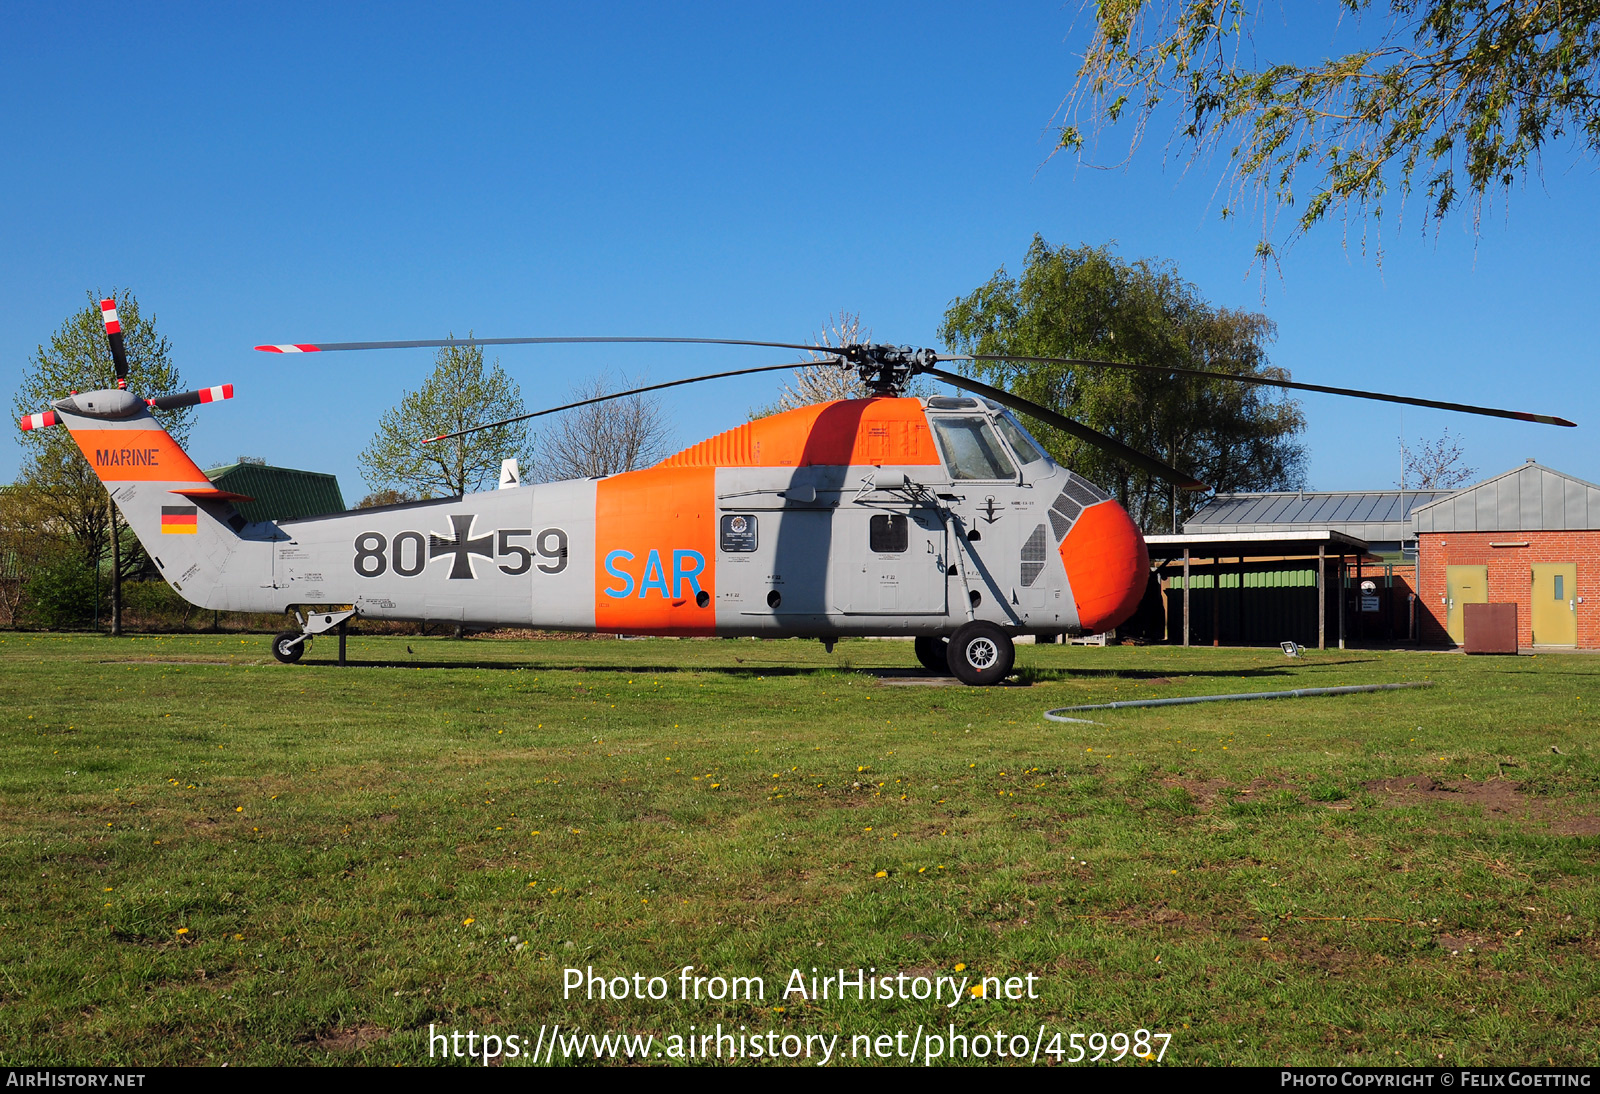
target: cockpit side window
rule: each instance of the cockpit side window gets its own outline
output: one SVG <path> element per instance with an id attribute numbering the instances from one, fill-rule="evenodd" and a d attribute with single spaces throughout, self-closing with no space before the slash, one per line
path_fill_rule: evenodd
<path id="1" fill-rule="evenodd" d="M 932 416 L 929 420 L 937 438 L 952 480 L 1001 480 L 1015 478 L 1016 470 L 993 428 L 985 417 Z"/>
<path id="2" fill-rule="evenodd" d="M 997 425 L 1014 452 L 1024 467 L 1047 457 L 1042 448 L 1009 413 L 999 415 Z"/>

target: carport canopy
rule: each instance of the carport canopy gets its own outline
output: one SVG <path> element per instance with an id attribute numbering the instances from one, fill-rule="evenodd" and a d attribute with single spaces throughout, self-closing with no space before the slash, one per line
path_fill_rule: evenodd
<path id="1" fill-rule="evenodd" d="M 1366 541 L 1335 530 L 1311 530 L 1297 529 L 1278 532 L 1254 532 L 1150 535 L 1145 537 L 1151 559 L 1171 560 L 1184 557 L 1186 550 L 1190 558 L 1217 557 L 1263 558 L 1290 556 L 1367 554 L 1370 548 Z"/>
<path id="2" fill-rule="evenodd" d="M 1328 556 L 1344 557 L 1365 555 L 1370 549 L 1366 541 L 1336 530 L 1293 529 L 1282 531 L 1151 535 L 1144 537 L 1152 562 L 1183 559 L 1184 565 L 1184 646 L 1191 644 L 1188 632 L 1189 598 L 1188 566 L 1191 560 L 1228 558 L 1257 559 L 1316 556 L 1319 561 L 1317 569 L 1318 623 L 1318 648 L 1326 648 L 1326 569 Z M 1341 646 L 1343 622 L 1341 617 Z"/>

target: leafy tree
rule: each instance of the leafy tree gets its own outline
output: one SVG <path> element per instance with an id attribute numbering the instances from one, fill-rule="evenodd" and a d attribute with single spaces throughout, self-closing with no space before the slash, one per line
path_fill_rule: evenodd
<path id="1" fill-rule="evenodd" d="M 1121 260 L 1104 247 L 1053 248 L 1035 236 L 1021 278 L 1010 278 L 1002 268 L 989 282 L 948 308 L 939 334 L 946 344 L 963 352 L 1100 359 L 1288 378 L 1287 372 L 1267 365 L 1266 347 L 1276 331 L 1264 315 L 1211 306 L 1169 263 Z M 1305 451 L 1295 438 L 1305 424 L 1297 403 L 1268 388 L 1225 381 L 1063 365 L 976 362 L 967 367 L 973 375 L 1061 412 L 1225 491 L 1299 488 L 1304 482 Z M 1030 420 L 1031 429 L 1061 463 L 1109 489 L 1146 531 L 1172 530 L 1199 505 L 1197 499 L 1043 424 Z"/>
<path id="2" fill-rule="evenodd" d="M 659 398 L 651 395 L 637 395 L 596 403 L 566 412 L 541 436 L 536 467 L 538 478 L 543 481 L 610 475 L 650 466 L 669 454 L 673 432 Z M 601 396 L 639 384 L 624 379 L 614 384 L 608 374 L 602 374 L 572 388 L 572 402 Z"/>
<path id="3" fill-rule="evenodd" d="M 85 563 L 77 546 L 55 531 L 57 524 L 35 490 L 24 485 L 12 484 L 0 488 L 0 626 L 14 627 L 19 622 L 31 592 L 37 591 L 36 581 L 45 571 L 54 569 L 65 557 L 93 581 L 93 572 Z"/>
<path id="4" fill-rule="evenodd" d="M 106 490 L 65 429 L 53 428 L 17 434 L 26 452 L 18 483 L 32 491 L 45 517 L 77 546 L 82 565 L 91 571 L 109 557 L 113 590 L 112 633 L 120 633 L 120 582 L 143 571 L 147 560 L 135 537 L 117 520 Z M 73 392 L 115 387 L 115 367 L 103 326 L 98 292 L 89 292 L 88 305 L 68 318 L 52 337 L 48 347 L 39 345 L 13 399 L 15 417 L 47 410 L 52 400 Z M 114 291 L 129 363 L 128 390 L 145 398 L 182 391 L 186 387 L 172 358 L 170 342 L 156 331 L 154 317 L 145 318 L 132 291 Z M 154 412 L 159 421 L 181 445 L 187 440 L 192 408 Z"/>
<path id="5" fill-rule="evenodd" d="M 1548 144 L 1564 138 L 1579 155 L 1600 151 L 1600 94 L 1587 87 L 1600 61 L 1600 0 L 1387 0 L 1379 32 L 1360 50 L 1311 65 L 1256 59 L 1251 0 L 1098 0 L 1092 40 L 1082 60 L 1060 135 L 1061 146 L 1082 153 L 1088 143 L 1078 120 L 1094 129 L 1131 118 L 1135 148 L 1155 112 L 1171 101 L 1180 107 L 1177 137 L 1197 156 L 1225 147 L 1232 163 L 1235 199 L 1253 190 L 1265 205 L 1258 255 L 1270 258 L 1277 211 L 1298 208 L 1290 240 L 1338 209 L 1379 220 L 1392 186 L 1405 198 L 1420 184 L 1426 195 L 1425 222 L 1436 222 L 1467 197 L 1476 219 L 1486 192 L 1523 178 Z M 1372 0 L 1340 0 L 1341 16 L 1363 17 Z"/>
<path id="6" fill-rule="evenodd" d="M 1452 438 L 1447 427 L 1440 438 L 1412 449 L 1401 438 L 1402 475 L 1398 486 L 1402 489 L 1442 490 L 1455 489 L 1471 483 L 1477 473 L 1476 469 L 1465 464 L 1465 449 L 1459 438 Z"/>
<path id="7" fill-rule="evenodd" d="M 359 501 L 355 508 L 363 509 L 415 502 L 421 500 L 414 495 L 403 491 L 391 489 L 384 489 L 369 493 Z"/>
<path id="8" fill-rule="evenodd" d="M 84 626 L 90 622 L 96 610 L 97 589 L 94 571 L 83 564 L 82 559 L 69 552 L 62 552 L 49 559 L 31 575 L 25 584 L 25 598 L 28 615 L 33 622 L 48 629 L 70 629 Z"/>
<path id="9" fill-rule="evenodd" d="M 526 465 L 530 458 L 527 424 L 513 423 L 430 444 L 426 439 L 523 414 L 524 408 L 519 386 L 501 368 L 497 360 L 486 368 L 481 346 L 444 346 L 437 352 L 435 370 L 419 390 L 405 393 L 399 405 L 382 415 L 377 433 L 357 460 L 363 476 L 376 493 L 390 491 L 418 498 L 457 496 L 483 489 L 486 482 L 497 482 L 502 460 L 513 456 Z"/>

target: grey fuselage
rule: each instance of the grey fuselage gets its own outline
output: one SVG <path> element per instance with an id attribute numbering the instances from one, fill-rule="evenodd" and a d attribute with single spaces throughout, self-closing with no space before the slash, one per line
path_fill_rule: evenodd
<path id="1" fill-rule="evenodd" d="M 1136 602 L 1147 572 L 1142 540 L 1115 501 L 1051 460 L 999 409 L 974 399 L 871 399 L 819 405 L 746 424 L 646 469 L 603 478 L 518 486 L 460 497 L 274 522 L 245 523 L 226 495 L 219 495 L 146 413 L 112 421 L 62 414 L 166 579 L 189 601 L 206 608 L 251 612 L 348 605 L 365 618 L 644 634 L 798 636 L 947 634 L 967 620 L 987 620 L 1012 633 L 1056 633 L 1098 629 Z M 1092 611 L 1083 611 L 1074 584 L 1092 585 Z"/>

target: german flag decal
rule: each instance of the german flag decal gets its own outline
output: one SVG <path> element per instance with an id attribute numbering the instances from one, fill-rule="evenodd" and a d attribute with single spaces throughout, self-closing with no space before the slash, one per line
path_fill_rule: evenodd
<path id="1" fill-rule="evenodd" d="M 197 534 L 197 507 L 192 505 L 187 506 L 177 505 L 175 506 L 162 506 L 161 527 L 162 534 Z"/>

